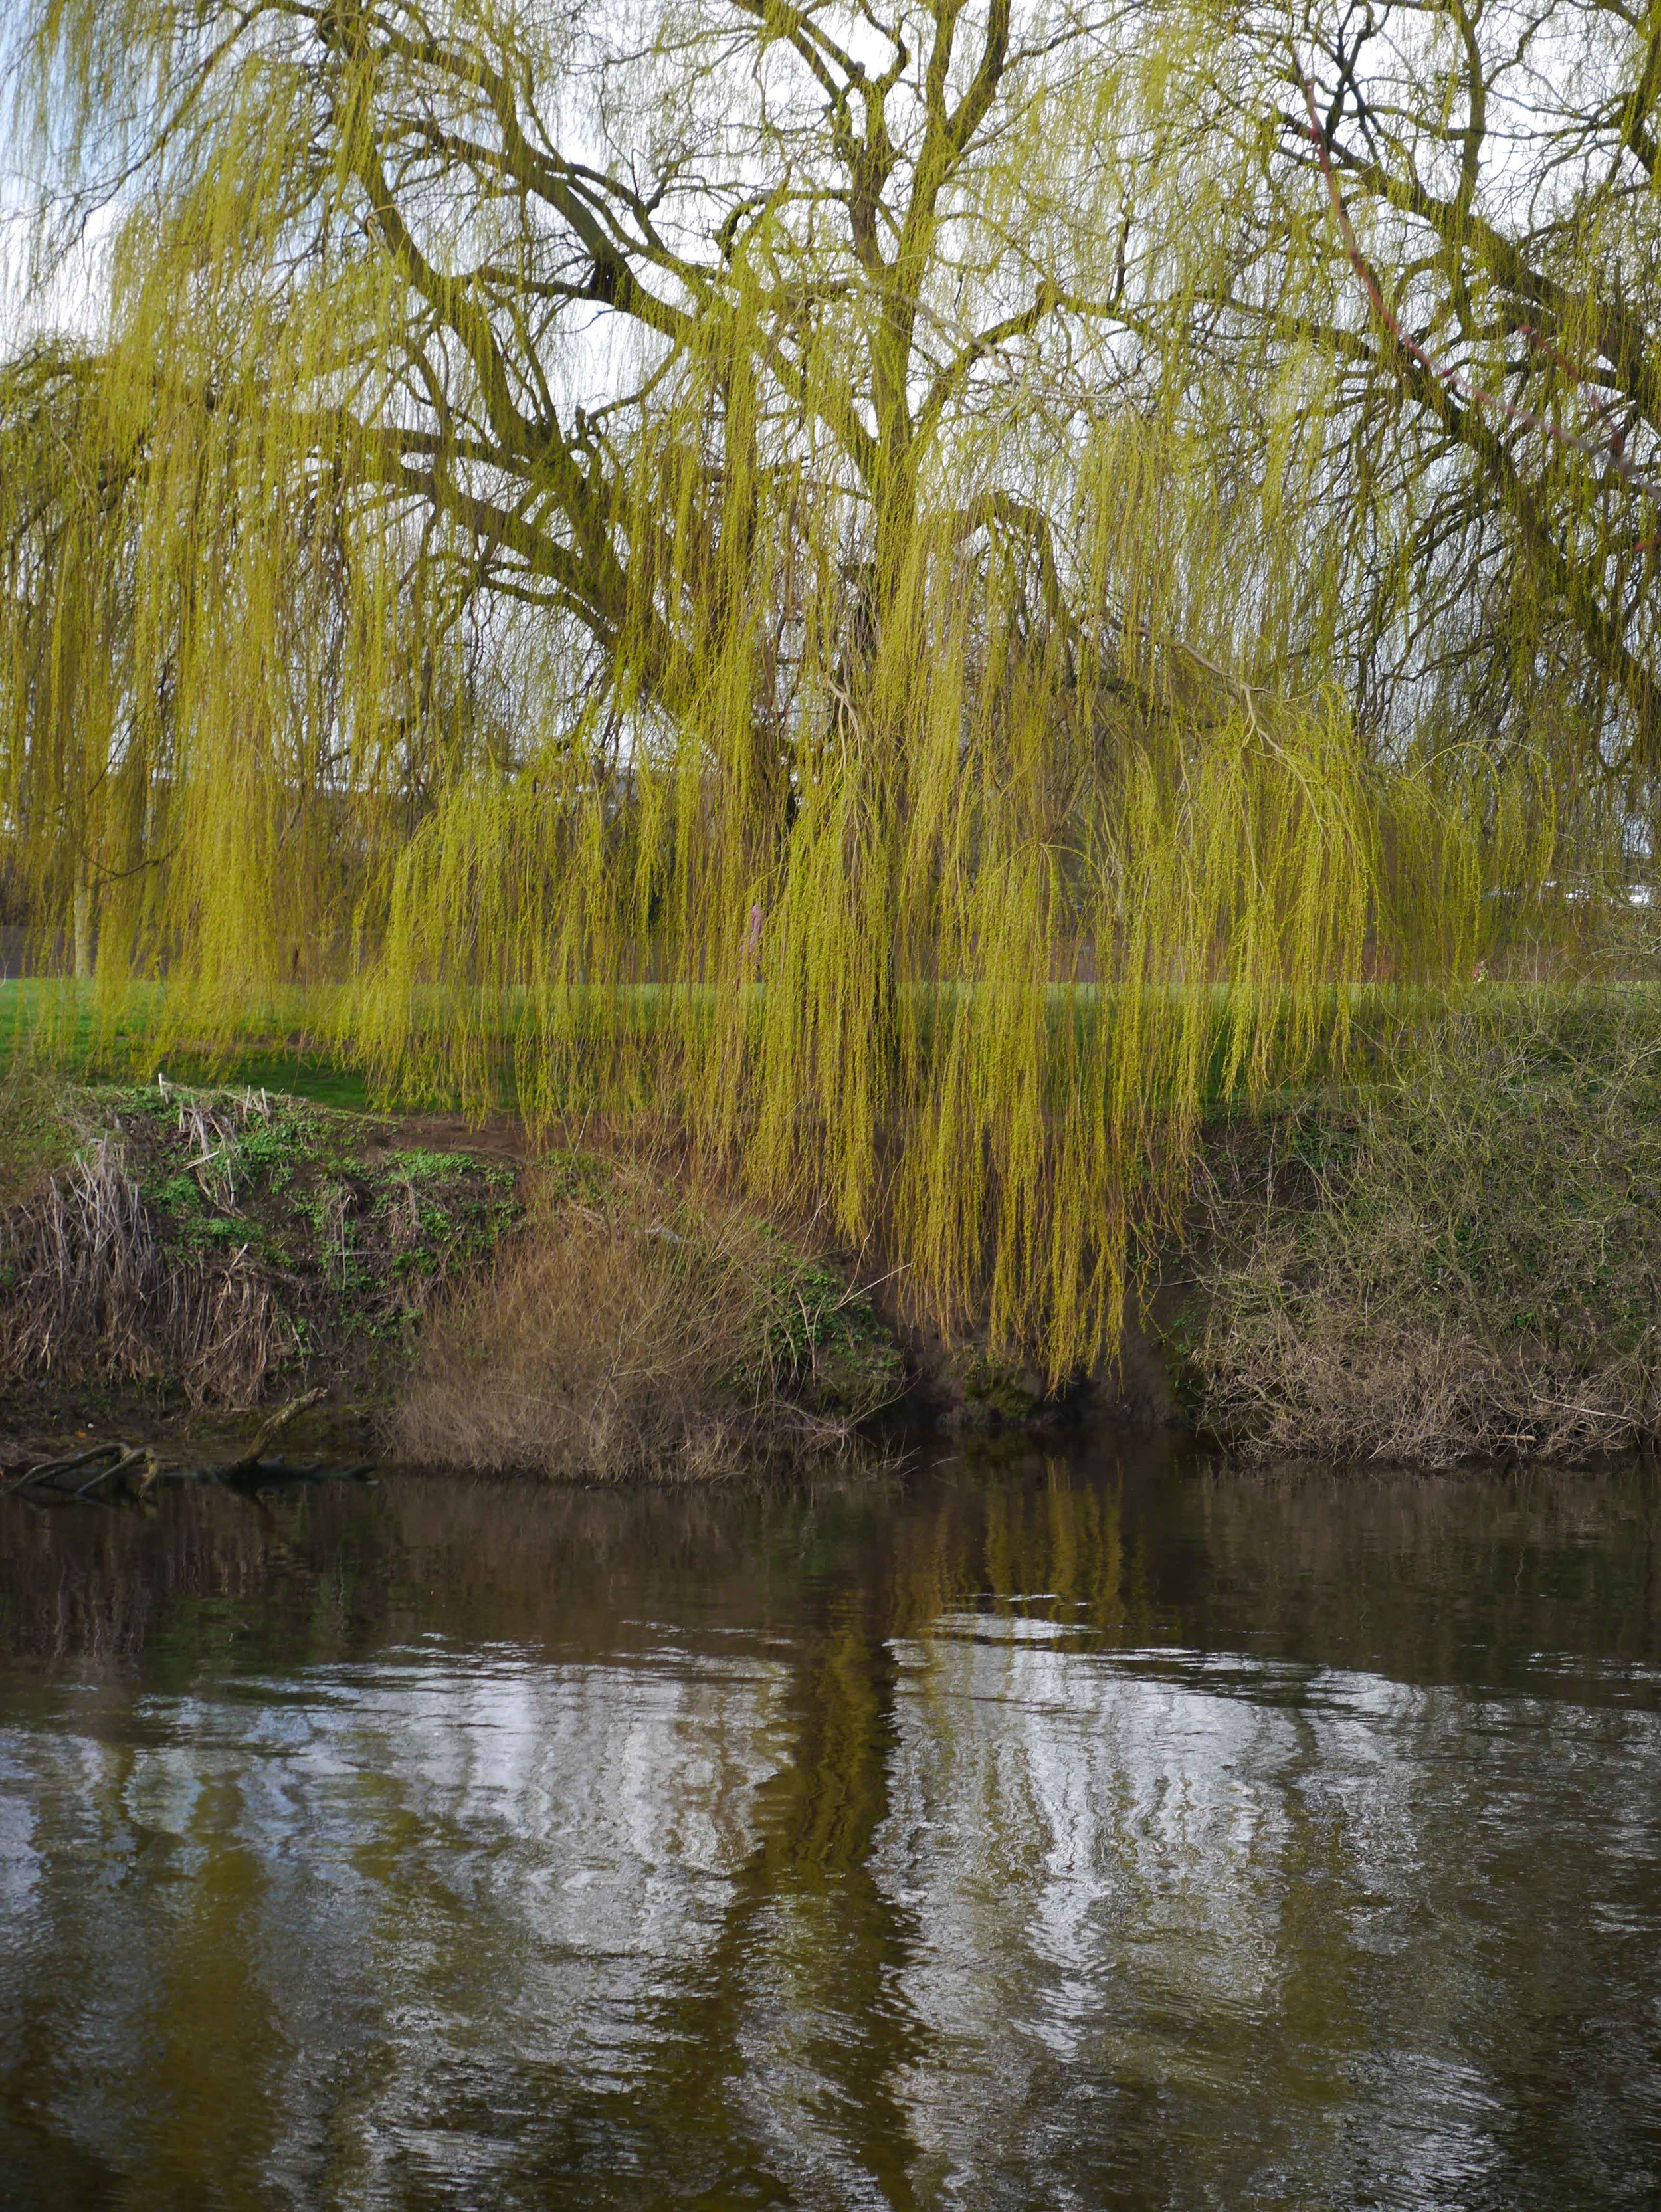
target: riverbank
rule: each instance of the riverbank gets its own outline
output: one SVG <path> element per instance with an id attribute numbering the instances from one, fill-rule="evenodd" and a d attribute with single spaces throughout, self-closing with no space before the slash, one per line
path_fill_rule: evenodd
<path id="1" fill-rule="evenodd" d="M 863 1277 L 848 1255 L 694 1177 L 671 1153 L 582 1143 L 536 1151 L 511 1115 L 472 1128 L 458 1115 L 378 1115 L 331 1102 L 352 1092 L 341 1071 L 269 1058 L 228 1086 L 79 1083 L 15 1066 L 0 1145 L 0 1416 L 13 1436 L 58 1444 L 82 1431 L 234 1440 L 269 1406 L 320 1385 L 325 1398 L 306 1424 L 319 1444 L 456 1468 L 518 1467 L 580 1480 L 701 1480 L 728 1468 L 836 1455 L 885 1423 L 1024 1432 L 1129 1420 L 1196 1429 L 1240 1456 L 1448 1464 L 1472 1456 L 1558 1459 L 1661 1440 L 1661 1009 L 1648 989 L 1472 995 L 1367 1045 L 1355 1081 L 1213 1114 L 1182 1235 L 1172 1239 L 1144 1325 L 1129 1331 L 1120 1367 L 1049 1392 L 1039 1374 L 909 1324 L 894 1283 Z M 310 1085 L 311 1098 L 246 1079 L 252 1073 Z"/>
<path id="2" fill-rule="evenodd" d="M 519 1124 L 505 1119 L 473 1129 L 455 1115 L 377 1116 L 253 1085 L 100 1085 L 15 1072 L 0 1150 L 0 1416 L 15 1443 L 104 1434 L 222 1443 L 285 1396 L 317 1395 L 298 1425 L 301 1440 L 355 1455 L 370 1448 L 433 1468 L 526 1469 L 589 1480 L 703 1479 L 724 1469 L 836 1454 L 906 1386 L 903 1359 L 850 1272 L 720 1193 L 690 1182 L 665 1159 L 567 1146 L 533 1152 Z"/>

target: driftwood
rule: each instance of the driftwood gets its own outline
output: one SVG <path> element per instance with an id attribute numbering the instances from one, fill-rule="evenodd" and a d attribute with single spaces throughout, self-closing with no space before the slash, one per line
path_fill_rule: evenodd
<path id="1" fill-rule="evenodd" d="M 295 1415 L 316 1403 L 324 1394 L 319 1388 L 288 1402 L 264 1422 L 246 1452 L 215 1468 L 163 1466 L 153 1448 L 114 1438 L 74 1455 L 2 1470 L 11 1478 L 0 1486 L 0 1497 L 17 1495 L 35 1504 L 142 1503 L 160 1485 L 192 1483 L 246 1490 L 283 1485 L 341 1480 L 367 1481 L 373 1478 L 372 1465 L 300 1464 L 264 1456 L 270 1443 Z"/>
<path id="2" fill-rule="evenodd" d="M 0 1495 L 10 1495 L 31 1490 L 48 1491 L 59 1498 L 71 1499 L 87 1497 L 96 1488 L 116 1477 L 128 1474 L 135 1467 L 141 1468 L 140 1483 L 146 1487 L 160 1473 L 152 1449 L 113 1439 L 76 1455 L 26 1466 L 15 1471 Z M 66 1486 L 63 1479 L 93 1468 L 94 1471 L 77 1485 Z"/>
<path id="3" fill-rule="evenodd" d="M 220 1471 L 222 1476 L 241 1475 L 257 1468 L 261 1462 L 267 1447 L 294 1417 L 318 1402 L 325 1395 L 324 1389 L 318 1387 L 289 1401 L 273 1413 L 262 1425 L 246 1452 Z"/>

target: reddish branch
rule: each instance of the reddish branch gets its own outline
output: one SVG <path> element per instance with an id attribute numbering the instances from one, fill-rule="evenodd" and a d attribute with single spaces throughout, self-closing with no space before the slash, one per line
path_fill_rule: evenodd
<path id="1" fill-rule="evenodd" d="M 1443 364 L 1406 332 L 1387 304 L 1377 277 L 1359 246 L 1332 163 L 1328 141 L 1320 126 L 1312 85 L 1294 62 L 1294 68 L 1308 110 L 1310 132 L 1348 258 L 1375 313 L 1396 343 L 1430 375 L 1466 401 L 1500 413 L 1512 422 L 1532 429 L 1597 465 L 1613 468 L 1633 489 L 1661 503 L 1661 483 L 1637 471 L 1626 458 L 1623 435 L 1618 432 L 1599 445 L 1476 385 L 1452 367 Z M 1555 354 L 1528 325 L 1522 325 L 1522 334 L 1531 343 Z M 1644 551 L 1661 544 L 1661 538 L 1646 539 L 1636 550 Z"/>

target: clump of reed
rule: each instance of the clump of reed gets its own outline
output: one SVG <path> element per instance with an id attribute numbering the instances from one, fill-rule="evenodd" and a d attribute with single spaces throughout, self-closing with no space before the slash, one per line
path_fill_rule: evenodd
<path id="1" fill-rule="evenodd" d="M 105 1136 L 90 1143 L 33 1198 L 0 1221 L 6 1294 L 0 1300 L 0 1372 L 79 1377 L 89 1372 L 131 1381 L 177 1382 L 192 1404 L 252 1404 L 269 1374 L 291 1359 L 300 1342 L 293 1321 L 282 1310 L 269 1270 L 251 1259 L 247 1243 L 233 1252 L 170 1253 L 127 1165 L 121 1144 Z"/>
<path id="2" fill-rule="evenodd" d="M 1397 1039 L 1385 1052 L 1379 1078 L 1340 1102 L 1327 1098 L 1213 1129 L 1197 1189 L 1197 1266 L 1186 1363 L 1200 1423 L 1247 1454 L 1449 1463 L 1469 1455 L 1552 1456 L 1612 1449 L 1661 1436 L 1661 1012 L 1646 988 L 1529 994 L 1490 987 Z"/>
<path id="3" fill-rule="evenodd" d="M 58 1091 L 55 1111 L 62 1143 L 56 1170 L 36 1171 L 24 1195 L 0 1211 L 0 1381 L 106 1382 L 179 1390 L 193 1407 L 247 1408 L 279 1377 L 307 1369 L 362 1383 L 379 1363 L 406 1354 L 424 1312 L 482 1258 L 518 1211 L 512 1171 L 464 1155 L 397 1151 L 385 1127 L 261 1091 L 191 1091 L 161 1084 L 148 1090 Z"/>
<path id="4" fill-rule="evenodd" d="M 391 1421 L 391 1442 L 402 1457 L 438 1468 L 538 1472 L 566 1480 L 696 1481 L 785 1461 L 794 1465 L 847 1452 L 863 1422 L 898 1394 L 904 1382 L 898 1354 L 858 1290 L 834 1269 L 803 1253 L 742 1203 L 718 1189 L 678 1188 L 652 1164 L 564 1153 L 545 1169 L 524 1228 L 500 1250 L 494 1266 L 433 1316 Z"/>

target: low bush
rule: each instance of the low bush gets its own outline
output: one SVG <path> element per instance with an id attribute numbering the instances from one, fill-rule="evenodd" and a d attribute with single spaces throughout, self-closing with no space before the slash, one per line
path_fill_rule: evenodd
<path id="1" fill-rule="evenodd" d="M 1251 1453 L 1448 1462 L 1471 1454 L 1563 1455 L 1625 1445 L 1661 1436 L 1661 1011 L 1647 988 L 1551 994 L 1484 993 L 1396 1040 L 1379 1081 L 1347 1102 L 1314 1097 L 1298 1109 L 1215 1128 L 1197 1194 L 1196 1278 L 1182 1346 L 1193 1410 L 1202 1425 Z"/>
<path id="2" fill-rule="evenodd" d="M 392 1441 L 402 1456 L 437 1468 L 523 1469 L 579 1479 L 695 1480 L 747 1466 L 843 1451 L 860 1423 L 901 1389 L 900 1356 L 862 1295 L 835 1269 L 796 1246 L 739 1203 L 715 1190 L 686 1190 L 651 1164 L 565 1152 L 545 1164 L 530 1193 L 528 1218 L 489 1271 L 433 1316 L 392 1419 Z"/>

